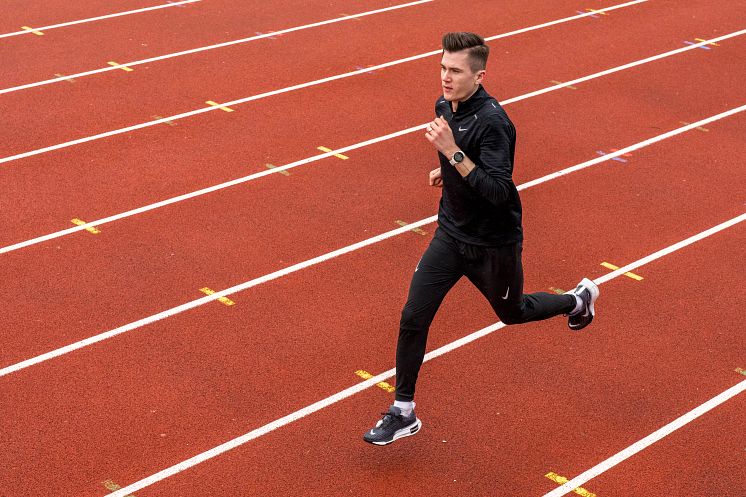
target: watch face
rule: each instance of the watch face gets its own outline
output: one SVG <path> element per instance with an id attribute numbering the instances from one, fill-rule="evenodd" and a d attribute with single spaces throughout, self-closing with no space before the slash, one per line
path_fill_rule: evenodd
<path id="1" fill-rule="evenodd" d="M 464 154 L 460 151 L 454 154 L 453 159 L 456 162 L 462 162 L 464 158 Z"/>

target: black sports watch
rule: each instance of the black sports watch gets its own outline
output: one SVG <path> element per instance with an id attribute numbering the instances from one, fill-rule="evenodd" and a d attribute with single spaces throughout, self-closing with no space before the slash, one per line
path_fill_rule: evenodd
<path id="1" fill-rule="evenodd" d="M 455 166 L 456 165 L 464 160 L 465 156 L 463 152 L 459 150 L 453 156 L 449 161 L 451 165 Z"/>

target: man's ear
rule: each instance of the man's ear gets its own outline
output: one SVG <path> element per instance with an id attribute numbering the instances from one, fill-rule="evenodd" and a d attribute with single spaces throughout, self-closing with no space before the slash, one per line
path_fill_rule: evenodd
<path id="1" fill-rule="evenodd" d="M 477 72 L 476 81 L 476 83 L 481 84 L 486 73 L 486 70 L 482 70 Z"/>

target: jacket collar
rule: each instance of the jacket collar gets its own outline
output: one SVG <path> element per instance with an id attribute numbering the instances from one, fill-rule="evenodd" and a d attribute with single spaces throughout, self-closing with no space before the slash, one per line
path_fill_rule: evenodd
<path id="1" fill-rule="evenodd" d="M 458 104 L 457 111 L 453 114 L 467 114 L 472 113 L 481 108 L 485 101 L 491 98 L 481 84 L 480 85 L 476 92 L 468 99 Z"/>

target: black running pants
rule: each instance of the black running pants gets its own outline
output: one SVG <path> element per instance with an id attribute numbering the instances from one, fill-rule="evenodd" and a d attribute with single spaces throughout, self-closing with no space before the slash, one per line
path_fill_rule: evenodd
<path id="1" fill-rule="evenodd" d="M 502 322 L 506 324 L 516 324 L 545 319 L 561 314 L 571 312 L 575 306 L 575 296 L 544 293 L 523 294 L 523 272 L 521 259 L 522 243 L 495 247 L 484 247 L 464 243 L 453 238 L 439 228 L 416 268 L 411 282 L 407 301 L 402 312 L 396 355 L 396 401 L 411 401 L 414 397 L 416 381 L 425 353 L 428 330 L 437 310 L 447 293 L 462 276 L 466 276 L 487 299 Z"/>

